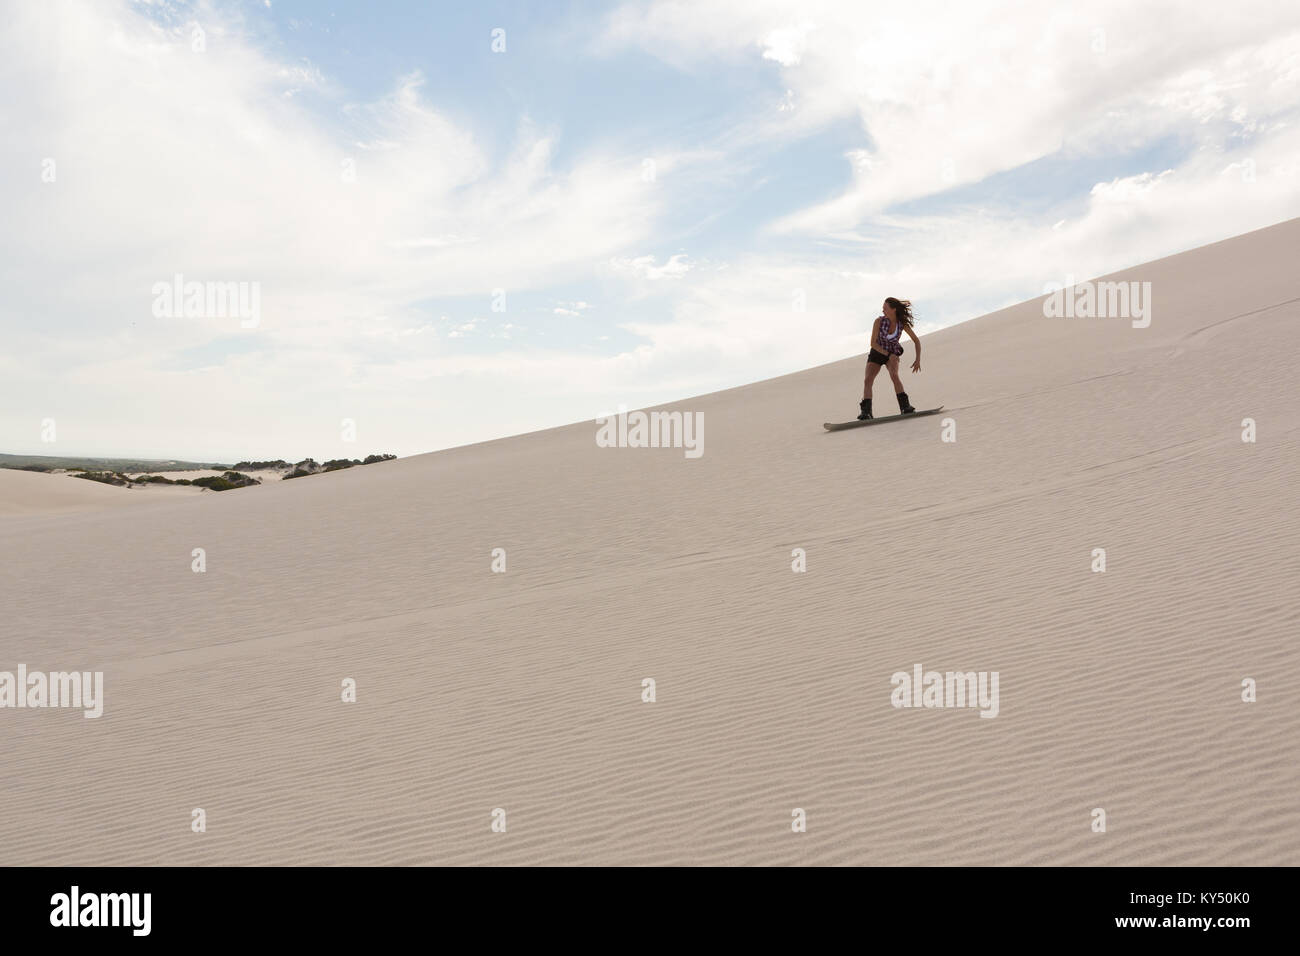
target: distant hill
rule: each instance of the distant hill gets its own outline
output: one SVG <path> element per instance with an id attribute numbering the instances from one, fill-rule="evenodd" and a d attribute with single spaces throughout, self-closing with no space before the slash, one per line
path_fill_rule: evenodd
<path id="1" fill-rule="evenodd" d="M 93 471 L 132 472 L 182 471 L 195 470 L 227 470 L 231 468 L 229 464 L 170 460 L 162 460 L 22 455 L 0 454 L 0 468 L 31 470 L 67 469 L 82 468 Z"/>

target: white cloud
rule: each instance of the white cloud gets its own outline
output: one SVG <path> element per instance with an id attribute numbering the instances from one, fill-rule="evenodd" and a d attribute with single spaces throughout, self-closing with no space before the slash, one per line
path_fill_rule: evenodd
<path id="1" fill-rule="evenodd" d="M 552 314 L 573 317 L 581 316 L 580 315 L 591 308 L 590 304 L 584 301 L 564 301 L 557 304 L 552 310 Z"/>
<path id="2" fill-rule="evenodd" d="M 1147 172 L 1123 178 L 1118 177 L 1107 183 L 1098 183 L 1092 187 L 1091 195 L 1097 203 L 1131 203 L 1141 199 L 1149 194 L 1168 178 L 1174 175 L 1174 170 L 1168 169 L 1158 174 Z"/>
<path id="3" fill-rule="evenodd" d="M 316 114 L 278 98 L 285 69 L 228 26 L 207 19 L 207 52 L 192 54 L 182 35 L 166 32 L 125 5 L 65 1 L 19 6 L 0 43 L 0 82 L 24 96 L 10 97 L 2 159 L 7 174 L 1 195 L 11 227 L 0 240 L 14 276 L 31 277 L 17 291 L 40 296 L 74 274 L 85 304 L 138 312 L 140 288 L 177 271 L 262 280 L 267 295 L 281 294 L 281 304 L 328 290 L 345 304 L 323 313 L 315 301 L 307 314 L 280 307 L 274 326 L 308 321 L 316 328 L 378 294 L 396 305 L 424 295 L 484 292 L 504 282 L 516 288 L 586 270 L 588 263 L 649 234 L 661 197 L 641 180 L 635 161 L 581 153 L 567 169 L 555 168 L 552 134 L 522 122 L 515 151 L 498 169 L 469 132 L 432 106 L 418 73 L 400 78 L 391 93 L 375 102 L 344 104 L 346 121 L 338 130 L 325 125 Z M 40 183 L 42 157 L 58 162 L 57 183 Z"/>
<path id="4" fill-rule="evenodd" d="M 807 44 L 808 35 L 817 27 L 807 20 L 797 26 L 777 28 L 769 32 L 762 43 L 762 58 L 776 61 L 783 66 L 793 66 L 799 63 Z"/>
<path id="5" fill-rule="evenodd" d="M 615 274 L 647 281 L 657 281 L 680 278 L 692 269 L 694 264 L 685 253 L 672 255 L 662 266 L 656 264 L 656 256 L 649 255 L 632 258 L 624 257 L 615 257 L 610 260 L 610 265 Z"/>
<path id="6" fill-rule="evenodd" d="M 279 62 L 233 17 L 203 7 L 204 51 L 191 50 L 190 24 L 150 18 L 162 11 L 121 2 L 51 1 L 8 8 L 0 48 L 5 136 L 0 139 L 0 200 L 7 226 L 0 234 L 0 328 L 25 361 L 0 386 L 0 427 L 20 441 L 37 396 L 58 394 L 57 405 L 113 428 L 101 439 L 121 447 L 205 434 L 215 440 L 264 435 L 266 408 L 300 397 L 283 415 L 300 423 L 322 413 L 310 396 L 357 382 L 367 366 L 393 358 L 385 337 L 368 335 L 375 315 L 387 315 L 399 328 L 420 329 L 425 319 L 415 304 L 439 296 L 489 295 L 498 286 L 520 291 L 590 275 L 591 267 L 650 237 L 668 193 L 641 179 L 641 157 L 577 148 L 557 162 L 554 131 L 521 119 L 510 156 L 488 156 L 475 133 L 439 109 L 418 72 L 396 78 L 390 92 L 374 101 L 350 101 L 311 65 Z M 216 320 L 158 322 L 151 316 L 151 285 L 178 273 L 201 280 L 258 282 L 261 290 L 262 325 L 250 332 Z M 437 351 L 438 336 L 410 334 L 402 348 Z M 328 107 L 283 95 L 286 85 L 310 88 Z M 236 393 L 218 413 L 203 387 Z M 160 408 L 140 410 L 139 395 L 169 395 Z M 208 369 L 176 388 L 177 368 Z M 41 181 L 46 158 L 55 163 L 55 181 Z"/>
<path id="7" fill-rule="evenodd" d="M 803 104 L 798 111 L 776 111 L 797 118 L 801 132 L 846 117 L 858 118 L 872 146 L 846 154 L 851 182 L 838 196 L 788 215 L 768 227 L 775 233 L 820 236 L 846 231 L 902 201 L 933 195 L 1057 153 L 1131 151 L 1175 134 L 1198 136 L 1208 145 L 1254 127 L 1269 113 L 1296 117 L 1300 6 L 1263 0 L 1242 0 L 1227 17 L 1219 3 L 1162 2 L 1138 4 L 1117 0 L 1034 7 L 1012 0 L 971 4 L 924 0 L 882 10 L 850 0 L 809 0 L 798 5 L 770 0 L 666 1 L 622 6 L 609 18 L 600 42 L 602 50 L 634 45 L 686 71 L 728 60 L 772 60 L 788 101 Z M 760 122 L 764 134 L 784 128 Z"/>

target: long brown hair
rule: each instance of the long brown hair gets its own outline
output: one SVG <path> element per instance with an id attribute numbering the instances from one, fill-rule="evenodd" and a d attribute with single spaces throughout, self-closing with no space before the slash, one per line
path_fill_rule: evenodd
<path id="1" fill-rule="evenodd" d="M 892 297 L 888 297 L 884 300 L 887 304 L 894 308 L 895 312 L 896 321 L 904 327 L 911 328 L 913 325 L 913 317 L 911 304 L 910 300 L 904 300 Z"/>

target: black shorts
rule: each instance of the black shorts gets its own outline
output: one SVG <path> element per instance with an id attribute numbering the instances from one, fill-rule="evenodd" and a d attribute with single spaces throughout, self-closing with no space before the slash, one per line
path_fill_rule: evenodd
<path id="1" fill-rule="evenodd" d="M 890 361 L 893 356 L 887 355 L 872 347 L 868 357 L 868 363 L 873 363 L 884 366 Z"/>

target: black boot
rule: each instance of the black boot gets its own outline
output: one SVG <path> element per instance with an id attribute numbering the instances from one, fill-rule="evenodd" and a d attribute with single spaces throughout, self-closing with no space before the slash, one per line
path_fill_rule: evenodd
<path id="1" fill-rule="evenodd" d="M 910 403 L 906 392 L 900 392 L 896 394 L 901 414 L 907 414 L 914 413 L 916 410 Z"/>
<path id="2" fill-rule="evenodd" d="M 862 400 L 860 403 L 861 412 L 858 417 L 858 420 L 868 420 L 872 419 L 871 407 L 872 399 L 868 398 Z"/>

